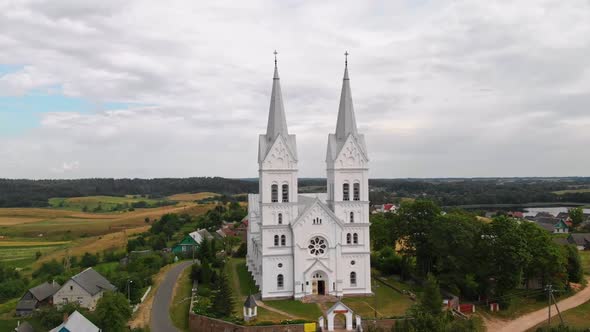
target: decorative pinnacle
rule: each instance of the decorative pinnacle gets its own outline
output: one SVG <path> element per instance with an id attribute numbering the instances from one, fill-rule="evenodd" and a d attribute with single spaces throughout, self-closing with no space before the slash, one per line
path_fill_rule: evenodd
<path id="1" fill-rule="evenodd" d="M 345 66 L 347 66 L 348 62 L 347 60 L 348 56 L 350 53 L 347 52 L 349 51 L 345 51 L 344 56 L 345 54 Z"/>
<path id="2" fill-rule="evenodd" d="M 274 55 L 275 68 L 277 65 L 277 55 L 278 53 L 275 49 L 273 53 Z"/>

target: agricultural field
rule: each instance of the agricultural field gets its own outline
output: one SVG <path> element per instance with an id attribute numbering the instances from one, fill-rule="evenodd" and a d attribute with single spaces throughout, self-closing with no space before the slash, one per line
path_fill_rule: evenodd
<path id="1" fill-rule="evenodd" d="M 34 262 L 38 256 L 42 257 L 42 256 L 66 247 L 70 244 L 70 241 L 35 241 L 14 239 L 12 240 L 0 240 L 0 262 L 5 262 L 15 267 L 22 268 Z"/>
<path id="2" fill-rule="evenodd" d="M 189 204 L 180 206 L 165 206 L 156 208 L 136 209 L 134 211 L 113 213 L 92 213 L 44 208 L 0 208 L 0 238 L 28 238 L 43 239 L 51 241 L 61 241 L 106 234 L 125 229 L 140 227 L 145 225 L 145 219 L 153 220 L 167 213 L 180 213 L 192 207 Z"/>
<path id="3" fill-rule="evenodd" d="M 172 201 L 187 202 L 191 202 L 208 198 L 216 196 L 218 196 L 218 194 L 210 192 L 201 192 L 197 193 L 185 193 L 177 194 L 170 196 L 167 197 L 168 200 Z"/>
<path id="4" fill-rule="evenodd" d="M 49 199 L 50 206 L 54 208 L 64 209 L 74 211 L 88 211 L 99 212 L 122 211 L 129 208 L 135 204 L 139 204 L 146 205 L 143 207 L 155 207 L 161 201 L 137 195 L 127 195 L 123 197 L 111 196 L 92 196 L 82 197 L 60 198 L 53 198 Z"/>
<path id="5" fill-rule="evenodd" d="M 554 191 L 553 193 L 557 195 L 561 195 L 575 193 L 590 193 L 590 188 L 584 188 L 580 189 L 572 189 L 566 190 Z"/>

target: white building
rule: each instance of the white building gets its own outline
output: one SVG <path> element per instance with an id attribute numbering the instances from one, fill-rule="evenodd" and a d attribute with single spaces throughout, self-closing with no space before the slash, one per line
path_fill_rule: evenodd
<path id="1" fill-rule="evenodd" d="M 297 157 L 296 137 L 288 132 L 276 60 L 275 65 L 267 132 L 259 137 L 258 161 L 259 165 L 259 194 L 249 194 L 249 221 L 247 243 L 247 265 L 261 291 L 263 299 L 290 297 L 299 298 L 313 294 L 341 296 L 371 294 L 369 218 L 368 160 L 364 137 L 357 132 L 347 65 L 345 69 L 335 133 L 328 135 L 327 154 L 327 194 L 298 194 Z"/>
<path id="2" fill-rule="evenodd" d="M 70 303 L 76 303 L 85 308 L 90 310 L 94 310 L 98 301 L 103 295 L 105 291 L 115 291 L 116 287 L 110 283 L 107 279 L 91 268 L 87 268 L 87 269 L 74 276 L 63 285 L 53 296 L 53 304 L 59 306 Z"/>

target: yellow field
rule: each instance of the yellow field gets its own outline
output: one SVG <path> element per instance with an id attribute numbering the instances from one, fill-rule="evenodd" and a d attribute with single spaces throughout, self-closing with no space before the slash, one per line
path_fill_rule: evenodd
<path id="1" fill-rule="evenodd" d="M 25 237 L 46 238 L 60 241 L 66 234 L 71 239 L 82 236 L 86 237 L 106 234 L 125 229 L 144 226 L 146 217 L 153 220 L 167 213 L 181 213 L 195 204 L 186 203 L 181 205 L 141 209 L 129 212 L 103 213 L 88 213 L 73 211 L 44 208 L 0 208 L 0 234 L 8 238 L 15 237 Z"/>
<path id="2" fill-rule="evenodd" d="M 556 191 L 552 193 L 559 195 L 562 195 L 570 193 L 588 193 L 590 192 L 590 188 L 584 188 L 582 189 L 575 189 Z"/>
<path id="3" fill-rule="evenodd" d="M 169 200 L 176 201 L 190 201 L 190 202 L 207 198 L 218 196 L 218 194 L 210 192 L 202 192 L 198 193 L 185 193 L 177 194 L 167 197 Z"/>
<path id="4" fill-rule="evenodd" d="M 0 247 L 27 247 L 50 246 L 55 246 L 64 245 L 69 243 L 72 241 L 56 241 L 52 242 L 48 241 L 12 241 L 0 240 Z"/>

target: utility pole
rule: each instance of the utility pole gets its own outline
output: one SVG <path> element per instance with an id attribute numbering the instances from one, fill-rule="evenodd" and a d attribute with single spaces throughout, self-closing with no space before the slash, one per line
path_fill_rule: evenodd
<path id="1" fill-rule="evenodd" d="M 557 303 L 553 294 L 551 294 L 552 299 L 558 313 L 560 320 L 560 321 L 563 326 L 564 322 L 564 321 L 560 311 L 558 307 Z"/>

